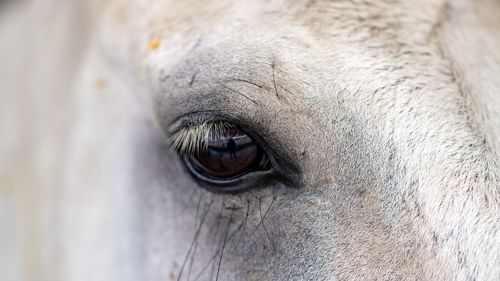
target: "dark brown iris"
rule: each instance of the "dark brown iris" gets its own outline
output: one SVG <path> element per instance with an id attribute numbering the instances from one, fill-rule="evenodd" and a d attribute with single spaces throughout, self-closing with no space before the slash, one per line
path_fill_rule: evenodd
<path id="1" fill-rule="evenodd" d="M 190 163 L 194 173 L 198 173 L 205 177 L 213 179 L 232 179 L 250 172 L 257 170 L 261 170 L 266 168 L 268 161 L 265 154 L 249 136 L 236 129 L 230 129 L 215 139 L 208 141 L 207 147 L 200 153 L 187 159 Z"/>

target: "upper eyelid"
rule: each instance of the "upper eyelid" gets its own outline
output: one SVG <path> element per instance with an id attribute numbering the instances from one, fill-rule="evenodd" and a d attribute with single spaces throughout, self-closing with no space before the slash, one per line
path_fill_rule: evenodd
<path id="1" fill-rule="evenodd" d="M 167 134 L 169 138 L 170 138 L 176 134 L 181 130 L 185 128 L 197 126 L 208 123 L 213 122 L 220 122 L 233 123 L 234 118 L 230 116 L 221 113 L 217 110 L 199 110 L 195 111 L 191 111 L 180 116 L 171 121 L 167 128 Z"/>
<path id="2" fill-rule="evenodd" d="M 171 122 L 167 132 L 167 137 L 169 140 L 176 136 L 185 128 L 192 128 L 201 124 L 213 122 L 222 122 L 230 125 L 247 134 L 261 145 L 265 150 L 269 150 L 273 152 L 281 152 L 269 143 L 275 143 L 265 138 L 266 134 L 262 135 L 256 132 L 267 131 L 263 126 L 254 126 L 258 123 L 254 124 L 252 120 L 249 120 L 238 114 L 232 115 L 226 114 L 225 112 L 221 112 L 217 110 L 198 110 L 196 111 L 188 112 L 178 117 L 172 122 Z"/>
<path id="3" fill-rule="evenodd" d="M 162 83 L 164 86 L 156 88 L 155 106 L 161 120 L 167 122 L 163 124 L 167 128 L 169 133 L 174 131 L 172 127 L 176 128 L 178 126 L 171 126 L 179 119 L 191 119 L 189 118 L 184 118 L 188 115 L 199 115 L 195 113 L 208 113 L 213 116 L 223 114 L 223 117 L 242 114 L 246 115 L 245 111 L 249 110 L 255 112 L 261 111 L 262 107 L 270 103 L 276 103 L 277 107 L 287 107 L 291 105 L 278 99 L 274 91 L 272 80 L 264 79 L 259 79 L 259 76 L 245 77 L 245 75 L 230 77 L 213 77 L 209 74 L 206 75 L 198 74 L 196 86 L 191 86 L 174 83 Z M 176 120 L 168 122 L 168 118 L 177 115 L 179 116 Z M 185 77 L 178 78 L 183 81 L 189 78 Z M 239 106 L 232 107 L 232 104 Z"/>
<path id="4" fill-rule="evenodd" d="M 221 135 L 227 130 L 235 128 L 235 126 L 228 122 L 222 121 L 206 121 L 196 125 L 186 126 L 179 129 L 168 139 L 172 149 L 182 155 L 187 154 L 193 154 L 197 153 L 206 146 L 208 140 L 212 140 Z"/>

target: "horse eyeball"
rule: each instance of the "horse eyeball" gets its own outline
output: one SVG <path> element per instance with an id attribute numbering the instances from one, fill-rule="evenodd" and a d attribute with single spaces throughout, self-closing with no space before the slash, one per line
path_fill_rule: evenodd
<path id="1" fill-rule="evenodd" d="M 204 149 L 196 154 L 184 157 L 191 172 L 197 177 L 202 180 L 207 179 L 223 183 L 226 180 L 232 180 L 254 171 L 267 169 L 269 162 L 265 153 L 250 136 L 236 129 L 230 129 L 217 136 L 210 140 L 208 140 Z"/>

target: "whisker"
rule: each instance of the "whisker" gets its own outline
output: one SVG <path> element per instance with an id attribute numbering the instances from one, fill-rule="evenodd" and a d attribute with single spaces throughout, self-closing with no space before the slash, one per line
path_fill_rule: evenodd
<path id="1" fill-rule="evenodd" d="M 194 236 L 193 241 L 192 241 L 185 258 L 181 267 L 177 281 L 180 281 L 182 276 L 183 271 L 188 259 L 191 252 L 194 246 L 198 239 L 203 225 L 208 213 L 208 209 L 209 210 L 211 206 L 211 201 L 207 207 L 207 211 L 205 212 L 197 229 Z"/>
<path id="2" fill-rule="evenodd" d="M 280 85 L 279 88 L 283 89 L 284 90 L 288 93 L 293 96 L 295 96 L 295 94 L 286 88 Z"/>
<path id="3" fill-rule="evenodd" d="M 202 275 L 203 273 L 214 260 L 218 257 L 221 250 L 218 250 L 208 261 L 203 267 L 193 281 L 197 281 Z M 240 230 L 242 226 L 246 226 L 246 218 L 243 224 L 242 222 L 232 233 L 231 233 L 227 239 L 227 242 L 232 241 L 232 240 L 236 235 L 236 233 Z M 247 207 L 247 212 L 246 217 L 248 217 L 248 204 Z M 213 275 L 213 274 L 214 273 L 210 274 Z"/>
<path id="4" fill-rule="evenodd" d="M 239 230 L 242 229 L 243 226 L 246 225 L 246 220 L 242 221 L 234 231 L 229 235 L 228 242 L 232 240 L 236 235 Z M 248 215 L 248 205 L 247 207 L 247 217 Z"/>
<path id="5" fill-rule="evenodd" d="M 245 232 L 248 218 L 249 212 L 249 210 L 250 200 L 247 200 L 247 205 L 246 216 L 245 214 L 243 229 L 240 236 L 238 240 L 238 242 L 239 244 Z"/>
<path id="6" fill-rule="evenodd" d="M 276 251 L 276 249 L 272 240 L 265 226 L 264 219 L 264 218 L 267 214 L 267 213 L 270 209 L 273 203 L 274 203 L 275 197 L 274 197 L 272 202 L 271 203 L 269 207 L 264 215 L 264 217 L 262 217 L 261 207 L 260 200 L 259 203 L 259 213 L 261 217 L 262 225 L 263 228 L 266 235 L 269 240 L 274 252 Z"/>
<path id="7" fill-rule="evenodd" d="M 267 209 L 263 217 L 261 214 L 261 219 L 259 223 L 256 228 L 255 228 L 251 234 L 253 235 L 258 229 L 263 222 L 272 206 L 276 198 L 277 197 L 273 197 L 273 199 Z M 261 206 L 261 198 L 259 198 L 259 210 Z"/>
<path id="8" fill-rule="evenodd" d="M 208 267 L 215 259 L 219 254 L 220 251 L 217 251 L 209 260 L 203 267 L 200 272 L 194 279 L 193 281 L 197 281 L 202 275 L 203 273 Z M 211 275 L 212 277 L 212 274 Z M 211 281 L 211 278 L 210 279 Z"/>
<path id="9" fill-rule="evenodd" d="M 194 261 L 194 257 L 195 257 L 198 246 L 198 239 L 197 239 L 192 253 L 191 256 L 187 278 L 188 281 L 190 280 L 191 272 L 192 272 L 192 268 Z M 198 221 L 199 218 L 198 218 L 200 211 L 200 207 L 203 197 L 201 194 L 200 196 L 197 207 L 195 217 L 196 218 L 195 221 Z"/>
<path id="10" fill-rule="evenodd" d="M 187 281 L 189 281 L 191 276 L 192 269 L 194 261 L 194 257 L 195 257 L 199 242 L 197 240 L 193 251 L 193 252 L 191 256 L 191 260 L 190 263 L 187 277 Z"/>
<path id="11" fill-rule="evenodd" d="M 212 232 L 215 228 L 215 232 L 214 235 L 217 235 L 218 231 L 219 233 L 219 228 L 222 217 L 223 210 L 224 208 L 224 204 L 222 203 L 221 209 L 219 213 L 219 216 L 217 217 L 217 221 L 214 229 L 211 229 L 210 232 Z"/>
<path id="12" fill-rule="evenodd" d="M 277 87 L 275 76 L 275 65 L 274 60 L 271 65 L 272 69 L 272 74 L 273 82 L 275 93 L 277 98 L 280 98 Z"/>
<path id="13" fill-rule="evenodd" d="M 228 90 L 232 91 L 232 92 L 244 97 L 245 98 L 249 100 L 255 104 L 259 104 L 253 99 L 252 99 L 246 95 L 242 93 L 241 92 L 234 89 L 223 84 L 222 83 L 222 87 Z"/>
<path id="14" fill-rule="evenodd" d="M 229 231 L 230 225 L 232 221 L 233 213 L 235 211 L 232 211 L 231 214 L 226 231 L 224 240 L 221 253 L 217 270 L 216 281 L 218 281 L 221 264 L 224 252 L 224 250 L 226 246 L 227 239 Z"/>
<path id="15" fill-rule="evenodd" d="M 235 79 L 226 80 L 229 82 L 233 82 L 233 81 L 237 82 L 241 82 L 245 83 L 250 84 L 259 88 L 263 89 L 264 87 L 261 85 L 252 81 L 244 79 L 238 78 L 233 78 Z"/>
<path id="16" fill-rule="evenodd" d="M 221 202 L 221 209 L 219 214 L 218 217 L 215 229 L 215 233 L 213 234 L 216 238 L 218 234 L 219 233 L 220 227 L 219 227 L 222 220 L 222 216 L 225 208 L 224 203 L 225 202 Z M 214 262 L 210 273 L 210 279 L 208 280 L 212 280 L 212 276 L 214 275 L 215 269 L 215 264 Z M 217 240 L 219 240 L 215 245 L 220 245 L 221 242 L 222 244 L 222 235 L 221 238 Z M 219 253 L 219 251 L 216 246 L 216 253 Z M 211 260 L 215 261 L 215 258 Z M 210 263 L 212 263 L 211 261 Z"/>
<path id="17" fill-rule="evenodd" d="M 196 222 L 195 226 L 198 225 L 198 218 L 201 204 L 203 197 L 203 195 L 200 195 L 197 205 L 195 216 L 195 222 Z"/>

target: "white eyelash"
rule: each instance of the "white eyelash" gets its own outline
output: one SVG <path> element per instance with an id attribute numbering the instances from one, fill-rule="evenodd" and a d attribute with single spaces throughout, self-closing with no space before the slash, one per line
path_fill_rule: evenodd
<path id="1" fill-rule="evenodd" d="M 217 122 L 207 122 L 192 126 L 182 128 L 173 135 L 170 139 L 170 145 L 172 150 L 182 155 L 195 155 L 200 153 L 207 149 L 209 141 L 215 140 L 226 133 L 230 129 L 234 128 L 234 126 L 228 123 L 221 121 Z"/>

